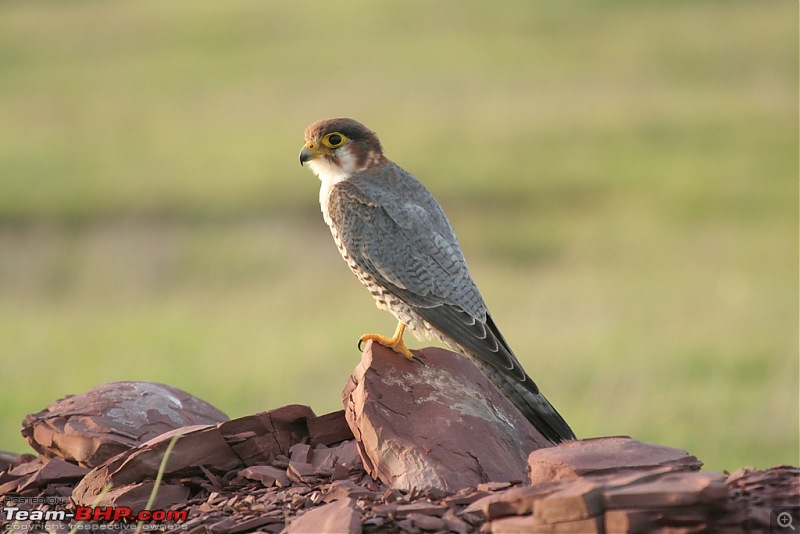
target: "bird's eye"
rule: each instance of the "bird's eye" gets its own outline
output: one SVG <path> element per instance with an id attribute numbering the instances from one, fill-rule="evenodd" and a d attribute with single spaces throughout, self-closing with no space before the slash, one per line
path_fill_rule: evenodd
<path id="1" fill-rule="evenodd" d="M 328 134 L 322 139 L 322 143 L 326 146 L 330 148 L 336 148 L 340 146 L 345 142 L 346 138 L 345 136 L 337 132 Z"/>

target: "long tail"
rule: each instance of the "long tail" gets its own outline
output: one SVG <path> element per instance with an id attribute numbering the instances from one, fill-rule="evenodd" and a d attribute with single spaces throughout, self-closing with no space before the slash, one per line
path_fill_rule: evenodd
<path id="1" fill-rule="evenodd" d="M 479 320 L 455 304 L 444 304 L 427 308 L 418 307 L 415 311 L 434 328 L 430 331 L 455 350 L 468 357 L 546 438 L 555 444 L 576 439 L 575 435 L 563 418 L 540 392 L 536 384 L 527 374 L 502 335 L 488 312 L 483 320 Z"/>
<path id="2" fill-rule="evenodd" d="M 550 403 L 537 389 L 532 379 L 526 375 L 526 380 L 523 382 L 492 365 L 488 364 L 480 359 L 472 357 L 470 358 L 487 377 L 520 411 L 545 437 L 554 443 L 558 443 L 576 439 L 576 436 L 563 418 Z"/>

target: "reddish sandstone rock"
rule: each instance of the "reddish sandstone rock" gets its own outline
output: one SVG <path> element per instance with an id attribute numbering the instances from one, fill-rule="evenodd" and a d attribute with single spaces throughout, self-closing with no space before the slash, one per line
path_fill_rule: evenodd
<path id="1" fill-rule="evenodd" d="M 534 451 L 528 458 L 529 479 L 532 485 L 568 477 L 606 474 L 625 471 L 644 471 L 668 466 L 674 470 L 699 470 L 702 464 L 696 457 L 680 449 L 638 441 L 628 437 L 606 437 L 566 442 L 552 448 Z"/>
<path id="2" fill-rule="evenodd" d="M 80 395 L 66 397 L 55 402 L 40 412 L 26 416 L 23 422 L 22 434 L 33 448 L 45 457 L 60 457 L 86 467 L 95 467 L 113 456 L 137 446 L 165 432 L 186 426 L 205 424 L 215 424 L 229 420 L 226 415 L 204 401 L 172 386 L 148 382 L 115 382 L 101 385 Z"/>
<path id="3" fill-rule="evenodd" d="M 306 512 L 290 522 L 285 532 L 291 534 L 356 534 L 361 532 L 360 514 L 356 509 L 354 501 L 348 498 L 323 505 Z"/>
<path id="4" fill-rule="evenodd" d="M 466 512 L 479 513 L 487 520 L 486 530 L 493 532 L 637 532 L 659 531 L 692 525 L 689 531 L 718 531 L 741 523 L 744 518 L 743 512 L 730 501 L 724 475 L 720 473 L 704 473 L 693 471 L 676 471 L 667 465 L 646 471 L 632 471 L 576 477 L 567 477 L 533 486 L 515 487 L 486 496 L 470 504 Z"/>
<path id="5" fill-rule="evenodd" d="M 574 474 L 531 486 L 490 480 L 454 491 L 430 490 L 401 491 L 389 488 L 365 473 L 355 440 L 337 441 L 346 433 L 341 412 L 315 417 L 308 407 L 291 405 L 220 424 L 185 428 L 170 457 L 153 507 L 186 512 L 186 519 L 178 524 L 186 532 L 326 532 L 505 532 L 765 532 L 774 527 L 777 506 L 794 506 L 800 498 L 800 468 L 783 466 L 761 471 L 746 467 L 728 475 L 695 471 L 697 459 L 676 460 L 671 453 L 663 456 L 663 465 L 653 461 L 653 451 L 676 451 L 627 439 L 587 440 L 538 451 L 554 465 L 569 465 Z M 63 460 L 23 455 L 13 458 L 0 473 L 0 493 L 5 499 L 34 498 L 32 509 L 43 512 L 68 506 L 71 496 L 74 503 L 142 509 L 155 488 L 154 470 L 164 456 L 171 434 L 166 433 L 127 452 L 90 471 Z M 6 521 L 0 516 L 0 531 L 32 529 L 33 521 Z M 67 531 L 75 526 L 63 521 L 48 521 L 51 530 Z M 101 523 L 100 528 L 119 530 L 122 525 Z M 110 490 L 98 501 L 97 495 L 110 482 Z M 564 462 L 565 449 L 571 460 Z"/>
<path id="6" fill-rule="evenodd" d="M 343 393 L 347 421 L 356 438 L 366 470 L 372 476 L 395 488 L 454 490 L 484 482 L 522 481 L 525 477 L 527 456 L 531 451 L 552 446 L 486 378 L 466 357 L 442 349 L 428 348 L 416 352 L 424 363 L 409 360 L 378 344 L 368 343 L 353 377 Z"/>
<path id="7" fill-rule="evenodd" d="M 76 486 L 71 495 L 76 503 L 87 505 L 97 503 L 110 506 L 115 504 L 103 490 L 109 485 L 116 488 L 155 479 L 163 459 L 175 436 L 179 436 L 173 445 L 164 470 L 165 475 L 175 477 L 214 472 L 225 473 L 249 466 L 269 463 L 282 454 L 289 453 L 291 446 L 309 438 L 307 421 L 315 416 L 309 407 L 301 405 L 289 405 L 284 407 L 232 420 L 216 425 L 197 425 L 185 427 L 164 433 L 138 446 L 118 454 L 90 471 Z M 287 471 L 286 476 L 291 478 L 291 473 Z"/>

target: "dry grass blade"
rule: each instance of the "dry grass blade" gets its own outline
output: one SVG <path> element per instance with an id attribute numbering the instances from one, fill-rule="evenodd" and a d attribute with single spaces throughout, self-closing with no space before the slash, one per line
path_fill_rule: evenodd
<path id="1" fill-rule="evenodd" d="M 169 456 L 178 440 L 182 437 L 182 433 L 179 432 L 173 436 L 166 449 L 158 470 L 154 486 L 147 503 L 145 507 L 146 510 L 150 510 L 155 500 L 165 471 Z M 137 524 L 135 534 L 140 534 L 144 523 L 141 519 Z"/>
<path id="2" fill-rule="evenodd" d="M 90 506 L 91 510 L 92 509 L 96 508 L 104 496 L 109 492 L 112 487 L 111 483 L 106 484 Z M 77 530 L 81 530 L 81 526 L 86 521 L 79 521 L 74 524 L 72 528 L 69 532 L 69 534 L 76 534 Z"/>

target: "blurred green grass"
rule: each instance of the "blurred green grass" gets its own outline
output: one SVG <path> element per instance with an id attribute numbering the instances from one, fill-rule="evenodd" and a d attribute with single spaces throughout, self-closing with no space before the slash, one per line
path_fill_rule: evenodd
<path id="1" fill-rule="evenodd" d="M 341 261 L 318 211 L 316 178 L 296 163 L 305 125 L 319 118 L 352 115 L 379 132 L 390 157 L 423 179 L 446 208 L 493 315 L 530 373 L 580 436 L 624 434 L 691 450 L 713 470 L 798 462 L 798 104 L 797 5 L 793 3 L 711 2 L 526 3 L 522 2 L 358 2 L 302 4 L 235 0 L 228 2 L 5 2 L 0 5 L 0 351 L 6 385 L 0 391 L 0 449 L 25 451 L 19 421 L 55 399 L 112 380 L 153 380 L 182 387 L 235 417 L 293 402 L 309 404 L 320 414 L 340 408 L 340 391 L 358 359 L 354 341 L 365 331 L 389 332 L 394 320 L 380 313 Z"/>

